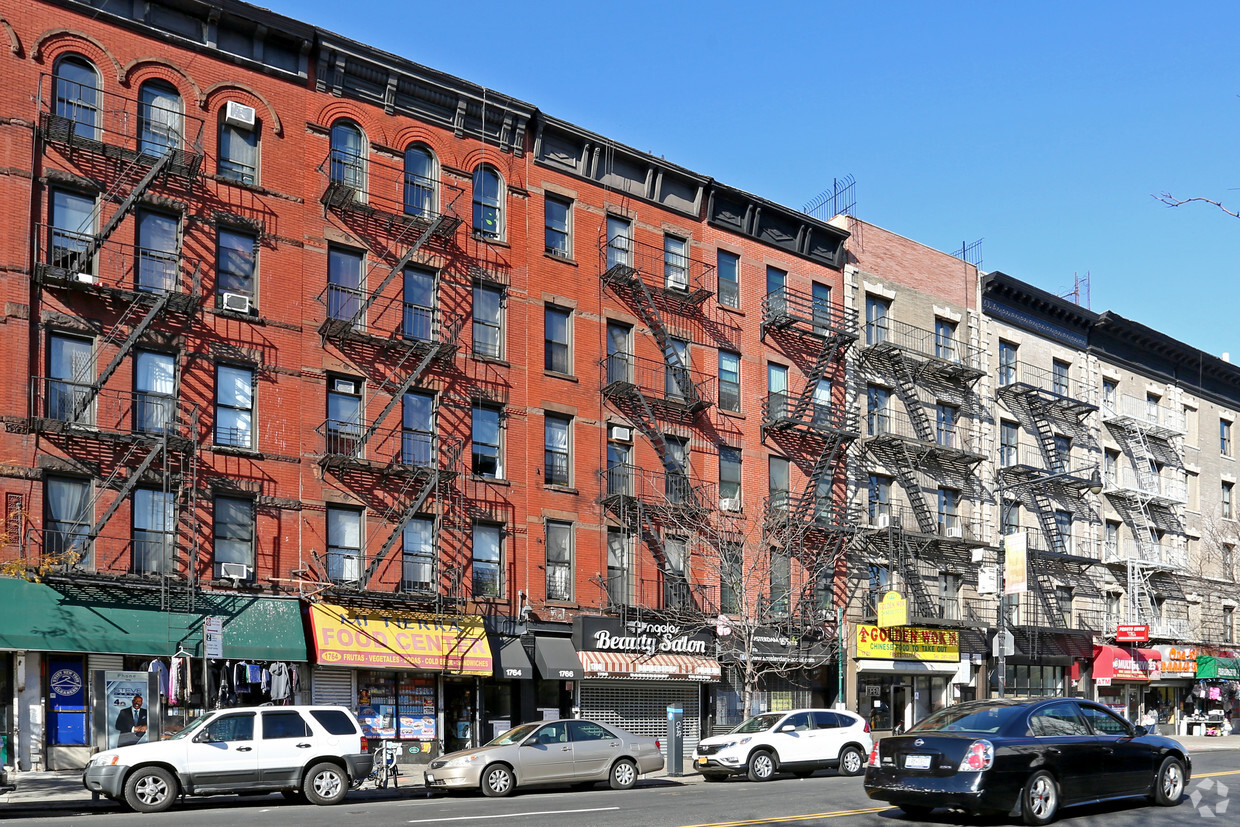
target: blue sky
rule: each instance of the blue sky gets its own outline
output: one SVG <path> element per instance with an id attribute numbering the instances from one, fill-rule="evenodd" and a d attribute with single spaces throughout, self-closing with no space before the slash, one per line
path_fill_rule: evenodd
<path id="1" fill-rule="evenodd" d="M 546 112 L 726 183 L 797 208 L 844 175 L 855 176 L 858 217 L 950 253 L 979 238 L 985 270 L 1001 270 L 1054 293 L 1071 291 L 1075 274 L 1090 274 L 1092 310 L 1112 310 L 1215 354 L 1228 351 L 1240 362 L 1240 338 L 1234 337 L 1240 221 L 1203 204 L 1169 209 L 1150 195 L 1206 196 L 1240 209 L 1236 138 L 1240 133 L 1240 83 L 1235 66 L 1240 4 L 1123 2 L 787 2 L 783 3 L 681 2 L 392 3 L 379 0 L 267 0 L 270 8 L 523 100 Z"/>

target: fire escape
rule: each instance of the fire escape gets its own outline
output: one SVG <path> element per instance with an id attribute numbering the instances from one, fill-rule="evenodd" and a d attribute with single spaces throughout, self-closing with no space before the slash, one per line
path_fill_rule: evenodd
<path id="1" fill-rule="evenodd" d="M 700 316 L 702 303 L 712 294 L 706 285 L 713 268 L 708 264 L 621 237 L 605 240 L 600 249 L 600 281 L 634 311 L 652 333 L 662 359 L 646 359 L 629 352 L 613 352 L 602 360 L 602 396 L 653 446 L 663 471 L 645 470 L 631 463 L 612 464 L 603 471 L 605 482 L 602 505 L 634 537 L 640 538 L 652 554 L 657 570 L 655 578 L 642 579 L 639 568 L 627 574 L 631 584 L 605 584 L 612 609 L 646 608 L 670 612 L 717 612 L 717 602 L 701 584 L 690 585 L 685 572 L 691 541 L 717 549 L 728 540 L 730 518 L 717 511 L 717 488 L 690 476 L 687 443 L 674 442 L 664 431 L 665 424 L 687 430 L 700 427 L 708 409 L 715 403 L 715 378 L 693 369 L 670 332 L 665 316 L 691 320 Z M 684 533 L 686 546 L 672 549 L 669 533 Z"/>
<path id="2" fill-rule="evenodd" d="M 1104 492 L 1124 519 L 1134 537 L 1116 548 L 1104 548 L 1104 563 L 1125 568 L 1127 581 L 1127 604 L 1124 618 L 1107 618 L 1112 623 L 1121 622 L 1150 625 L 1150 636 L 1182 640 L 1188 631 L 1185 623 L 1167 620 L 1161 617 L 1155 602 L 1154 578 L 1161 573 L 1183 571 L 1187 566 L 1186 550 L 1163 542 L 1163 533 L 1183 534 L 1183 527 L 1179 509 L 1187 503 L 1187 489 L 1182 479 L 1183 466 L 1178 441 L 1187 433 L 1184 414 L 1161 405 L 1157 401 L 1124 395 L 1117 399 L 1104 401 L 1101 418 L 1130 461 L 1130 467 L 1122 465 L 1108 469 L 1104 481 Z M 1178 472 L 1175 479 L 1165 479 L 1160 471 L 1165 465 Z"/>
<path id="3" fill-rule="evenodd" d="M 858 362 L 863 380 L 870 383 L 866 403 L 866 434 L 861 443 L 865 452 L 867 473 L 883 469 L 901 486 L 907 508 L 870 490 L 868 523 L 861 536 L 871 559 L 883 561 L 890 575 L 903 586 L 909 606 L 910 622 L 961 624 L 954 603 L 941 603 L 927 588 L 927 578 L 935 577 L 945 564 L 966 565 L 972 548 L 982 545 L 976 514 L 960 513 L 965 497 L 978 490 L 976 468 L 985 458 L 972 422 L 978 405 L 974 386 L 986 373 L 981 349 L 924 329 L 886 318 L 867 324 Z M 929 393 L 942 402 L 930 403 L 922 399 Z M 899 405 L 879 394 L 894 393 Z M 932 489 L 938 502 L 932 502 L 926 488 Z"/>
<path id="4" fill-rule="evenodd" d="M 806 383 L 798 394 L 771 391 L 763 402 L 762 436 L 778 445 L 806 471 L 806 482 L 800 493 L 771 496 L 764 505 L 764 544 L 781 548 L 789 556 L 800 560 L 818 576 L 806 588 L 821 590 L 827 578 L 833 578 L 836 562 L 841 558 L 858 522 L 857 515 L 850 514 L 842 491 L 842 463 L 849 446 L 860 436 L 858 415 L 837 394 L 844 389 L 832 383 L 842 378 L 846 354 L 859 337 L 855 312 L 836 305 L 822 303 L 802 292 L 782 288 L 764 297 L 761 334 L 801 364 Z M 821 603 L 821 594 L 803 594 L 801 599 Z"/>
<path id="5" fill-rule="evenodd" d="M 1050 371 L 1023 363 L 1012 363 L 1000 365 L 997 397 L 1016 419 L 1021 429 L 1034 437 L 1035 444 L 1000 449 L 999 477 L 1006 490 L 1004 499 L 1022 504 L 1034 513 L 1041 533 L 1029 536 L 1029 582 L 1035 603 L 1021 618 L 1022 624 L 1032 629 L 1031 646 L 1038 648 L 1037 628 L 1062 631 L 1076 626 L 1057 598 L 1056 585 L 1079 578 L 1097 559 L 1082 540 L 1073 540 L 1070 528 L 1057 521 L 1057 514 L 1070 514 L 1070 520 L 1081 513 L 1094 517 L 1084 498 L 1089 488 L 1097 484 L 1091 477 L 1097 467 L 1073 468 L 1071 454 L 1073 442 L 1093 445 L 1086 419 L 1097 409 L 1092 388 L 1068 378 L 1066 371 Z M 1048 482 L 1042 479 L 1051 475 L 1059 477 Z"/>
<path id="6" fill-rule="evenodd" d="M 357 559 L 320 559 L 337 591 L 359 595 L 390 586 L 407 600 L 439 607 L 459 597 L 461 574 L 435 554 L 436 568 L 428 581 L 386 575 L 393 563 L 391 551 L 401 543 L 407 524 L 420 513 L 435 513 L 436 533 L 441 538 L 447 515 L 461 513 L 460 492 L 454 482 L 463 471 L 464 440 L 440 436 L 437 425 L 444 394 L 434 394 L 429 411 L 405 412 L 406 399 L 432 371 L 451 370 L 467 312 L 446 313 L 443 307 L 444 285 L 435 284 L 433 300 L 410 301 L 404 292 L 403 275 L 420 253 L 443 252 L 462 222 L 455 209 L 462 190 L 385 165 L 366 163 L 334 151 L 324 163 L 328 180 L 321 199 L 325 207 L 367 242 L 376 262 L 360 282 L 367 288 L 330 284 L 319 297 L 326 315 L 318 330 L 325 344 L 331 343 L 362 369 L 375 391 L 370 401 L 388 398 L 373 416 L 366 415 L 368 404 L 360 398 L 356 410 L 347 415 L 331 415 L 315 430 L 324 440 L 319 467 L 365 497 L 386 496 L 373 537 L 367 538 Z M 387 425 L 396 409 L 401 408 L 398 424 Z"/>
<path id="7" fill-rule="evenodd" d="M 45 74 L 40 83 L 37 149 L 42 156 L 54 151 L 67 163 L 106 185 L 92 212 L 76 226 L 62 226 L 58 219 L 36 226 L 34 281 L 41 291 L 54 291 L 66 305 L 92 304 L 85 312 L 98 319 L 101 306 L 111 319 L 93 343 L 90 356 L 76 361 L 71 376 L 32 377 L 29 418 L 25 423 L 7 422 L 7 428 L 35 433 L 58 444 L 69 454 L 98 467 L 101 478 L 85 501 L 78 503 L 78 517 L 43 530 L 40 554 L 45 562 L 71 582 L 122 577 L 159 584 L 161 609 L 193 609 L 195 568 L 198 411 L 169 393 L 113 388 L 109 382 L 147 332 L 174 324 L 188 328 L 196 318 L 202 300 L 200 263 L 175 249 L 154 249 L 118 241 L 117 232 L 143 199 L 156 192 L 191 193 L 203 168 L 202 120 L 94 89 L 99 106 L 87 110 L 55 94 L 55 79 Z M 122 538 L 104 533 L 113 516 L 141 488 L 159 493 L 153 523 Z"/>

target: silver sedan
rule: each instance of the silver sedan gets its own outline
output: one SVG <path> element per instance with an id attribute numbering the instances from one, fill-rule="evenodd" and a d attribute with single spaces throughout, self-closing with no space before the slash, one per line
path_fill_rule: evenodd
<path id="1" fill-rule="evenodd" d="M 427 788 L 447 791 L 480 788 L 486 796 L 507 796 L 519 785 L 571 784 L 576 787 L 585 788 L 606 780 L 613 789 L 630 789 L 636 782 L 639 775 L 660 770 L 665 766 L 658 739 L 634 735 L 611 726 L 579 718 L 523 724 L 509 730 L 482 747 L 447 754 L 433 760 L 425 773 Z"/>

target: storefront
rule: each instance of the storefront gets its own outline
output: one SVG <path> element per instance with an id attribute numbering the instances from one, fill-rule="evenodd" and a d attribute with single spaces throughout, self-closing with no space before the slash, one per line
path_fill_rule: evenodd
<path id="1" fill-rule="evenodd" d="M 666 743 L 668 706 L 678 706 L 683 709 L 684 767 L 701 735 L 705 686 L 720 681 L 721 665 L 707 653 L 714 651 L 714 638 L 705 631 L 689 631 L 672 622 L 622 621 L 616 618 L 589 616 L 574 620 L 573 641 L 584 670 L 579 699 L 581 716 L 620 727 L 636 734 L 660 738 Z"/>
<path id="2" fill-rule="evenodd" d="M 809 707 L 826 707 L 836 702 L 839 668 L 833 641 L 821 638 L 793 637 L 772 628 L 759 628 L 742 638 L 740 633 L 730 633 L 719 638 L 719 657 L 723 670 L 722 680 L 713 686 L 710 708 L 707 715 L 710 732 L 726 731 L 751 715 L 772 711 L 781 711 Z M 750 695 L 750 709 L 743 709 L 746 677 L 755 682 Z M 755 665 L 751 671 L 744 668 L 750 657 Z"/>
<path id="3" fill-rule="evenodd" d="M 1139 724 L 1146 692 L 1151 683 L 1161 680 L 1161 653 L 1154 649 L 1101 645 L 1095 646 L 1090 675 L 1094 689 L 1094 700 L 1105 705 L 1135 724 Z"/>
<path id="4" fill-rule="evenodd" d="M 962 680 L 967 684 L 971 676 L 972 662 L 960 658 L 960 639 L 958 630 L 911 627 L 878 627 L 861 623 L 852 637 L 853 659 L 858 713 L 869 720 L 873 730 L 903 731 L 918 721 L 948 704 L 953 693 L 950 688 Z"/>
<path id="5" fill-rule="evenodd" d="M 98 692 L 102 674 L 155 688 L 155 697 L 145 698 L 151 733 L 173 732 L 207 710 L 229 704 L 230 698 L 220 699 L 219 678 L 228 673 L 232 687 L 237 665 L 256 666 L 257 685 L 243 684 L 245 700 L 261 703 L 271 699 L 270 684 L 263 684 L 263 674 L 279 663 L 278 672 L 295 676 L 279 686 L 290 687 L 303 675 L 306 650 L 299 600 L 218 594 L 197 594 L 193 611 L 169 611 L 158 592 L 104 584 L 87 591 L 52 588 L 45 584 L 5 578 L 0 579 L 0 643 L 10 691 L 4 696 L 8 761 L 21 769 L 80 770 L 95 747 L 105 744 L 120 712 L 121 696 Z M 212 628 L 211 653 L 204 648 L 204 625 Z M 122 702 L 127 706 L 138 689 L 133 689 Z M 289 700 L 302 700 L 290 688 Z"/>
<path id="6" fill-rule="evenodd" d="M 1223 654 L 1202 654 L 1197 656 L 1195 681 L 1185 701 L 1189 734 L 1218 735 L 1227 735 L 1240 728 L 1240 659 Z"/>
<path id="7" fill-rule="evenodd" d="M 495 663 L 493 675 L 483 682 L 482 739 L 487 740 L 518 724 L 531 721 L 573 717 L 577 706 L 577 689 L 584 672 L 571 637 L 571 625 L 563 623 L 547 623 L 536 621 L 519 624 L 506 619 L 487 620 L 505 633 L 493 634 L 490 640 Z"/>
<path id="8" fill-rule="evenodd" d="M 1157 718 L 1158 733 L 1168 735 L 1188 735 L 1185 707 L 1185 702 L 1191 697 L 1196 675 L 1198 650 L 1194 647 L 1167 645 L 1153 646 L 1161 655 L 1161 678 L 1151 682 L 1146 692 L 1144 702 L 1146 713 L 1153 712 Z"/>
<path id="9" fill-rule="evenodd" d="M 424 763 L 443 752 L 475 746 L 481 742 L 481 677 L 491 677 L 494 669 L 492 654 L 480 616 L 450 616 L 315 603 L 308 610 L 316 664 L 312 677 L 312 702 L 345 705 L 356 711 L 369 738 L 397 741 L 401 763 Z"/>

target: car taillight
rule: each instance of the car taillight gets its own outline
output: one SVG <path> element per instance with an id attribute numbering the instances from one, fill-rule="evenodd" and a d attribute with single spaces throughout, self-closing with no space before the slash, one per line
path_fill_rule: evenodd
<path id="1" fill-rule="evenodd" d="M 656 750 L 660 750 L 661 749 L 661 745 L 660 741 L 656 737 L 655 742 L 655 746 Z"/>
<path id="2" fill-rule="evenodd" d="M 978 772 L 990 769 L 994 762 L 994 748 L 992 743 L 986 740 L 973 741 L 967 750 L 958 768 L 958 772 Z"/>
<path id="3" fill-rule="evenodd" d="M 367 736 L 362 735 L 361 740 L 361 749 L 362 753 L 369 752 L 369 747 L 368 740 Z"/>
<path id="4" fill-rule="evenodd" d="M 879 742 L 874 742 L 868 761 L 868 766 L 873 767 L 879 767 L 880 762 Z"/>
<path id="5" fill-rule="evenodd" d="M 871 727 L 869 722 L 868 720 L 864 722 L 864 732 L 867 733 L 871 733 Z"/>

